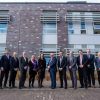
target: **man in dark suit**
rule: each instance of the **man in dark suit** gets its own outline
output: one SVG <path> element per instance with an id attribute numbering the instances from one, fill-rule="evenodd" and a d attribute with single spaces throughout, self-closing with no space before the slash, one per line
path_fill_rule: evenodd
<path id="1" fill-rule="evenodd" d="M 26 77 L 28 66 L 28 58 L 26 56 L 26 52 L 23 52 L 23 53 L 22 57 L 19 58 L 19 62 L 20 76 L 19 85 L 19 89 L 25 88 L 24 84 L 26 79 Z"/>
<path id="2" fill-rule="evenodd" d="M 91 81 L 92 79 L 92 84 L 94 88 L 95 86 L 95 82 L 94 71 L 95 69 L 94 64 L 95 60 L 95 56 L 92 54 L 91 53 L 90 49 L 87 49 L 87 56 L 86 54 L 87 58 L 87 70 L 88 80 L 88 84 L 90 88 L 91 86 Z"/>
<path id="3" fill-rule="evenodd" d="M 87 60 L 86 55 L 84 55 L 82 50 L 79 50 L 79 56 L 77 58 L 77 62 L 78 68 L 79 78 L 81 86 L 81 88 L 85 88 L 83 87 L 88 88 L 87 79 L 87 67 L 86 63 L 87 65 Z"/>
<path id="4" fill-rule="evenodd" d="M 13 56 L 11 59 L 11 64 L 10 71 L 9 84 L 9 88 L 15 88 L 16 87 L 15 84 L 15 80 L 17 72 L 19 68 L 19 59 L 17 57 L 17 53 L 15 52 L 14 51 Z"/>
<path id="5" fill-rule="evenodd" d="M 4 84 L 4 88 L 8 87 L 7 86 L 6 87 L 8 78 L 10 67 L 11 63 L 10 65 L 11 61 L 11 57 L 9 52 L 10 51 L 6 49 L 5 52 L 5 53 L 1 58 L 1 70 L 0 83 L 0 88 L 2 88 L 2 82 L 5 76 Z"/>
<path id="6" fill-rule="evenodd" d="M 73 51 L 70 51 L 69 54 L 69 56 L 67 56 L 67 64 L 70 74 L 70 75 L 72 82 L 72 88 L 76 89 L 77 87 L 77 77 L 76 73 L 77 69 L 76 62 L 77 62 L 77 58 L 74 56 Z"/>
<path id="7" fill-rule="evenodd" d="M 58 62 L 58 66 L 60 79 L 60 88 L 63 88 L 63 79 L 65 83 L 65 84 L 64 88 L 67 89 L 67 82 L 66 71 L 67 61 L 66 57 L 63 56 L 62 52 L 59 52 Z"/>
<path id="8" fill-rule="evenodd" d="M 48 63 L 48 68 L 50 73 L 51 83 L 51 89 L 55 89 L 56 87 L 56 74 L 57 68 L 56 67 L 57 61 L 56 56 L 55 58 L 53 53 L 50 54 L 50 59 Z"/>

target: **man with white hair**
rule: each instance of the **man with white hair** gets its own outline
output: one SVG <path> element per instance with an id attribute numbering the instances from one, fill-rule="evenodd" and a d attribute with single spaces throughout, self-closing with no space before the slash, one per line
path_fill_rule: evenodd
<path id="1" fill-rule="evenodd" d="M 26 52 L 23 52 L 22 55 L 23 56 L 19 58 L 19 64 L 20 76 L 19 85 L 19 89 L 25 88 L 24 84 L 25 84 L 26 77 L 28 66 L 28 58 L 26 56 Z"/>
<path id="2" fill-rule="evenodd" d="M 54 53 L 50 53 L 50 59 L 48 63 L 48 68 L 50 73 L 51 83 L 51 89 L 55 89 L 56 87 L 56 76 L 57 66 L 56 68 L 57 60 L 55 56 L 54 58 Z"/>

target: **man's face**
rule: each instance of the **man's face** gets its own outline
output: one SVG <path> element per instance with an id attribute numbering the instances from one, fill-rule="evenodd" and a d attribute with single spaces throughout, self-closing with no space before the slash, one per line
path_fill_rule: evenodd
<path id="1" fill-rule="evenodd" d="M 73 52 L 71 50 L 69 54 L 70 54 L 71 57 L 73 54 Z"/>
<path id="2" fill-rule="evenodd" d="M 16 51 L 15 53 L 14 51 L 13 56 L 15 56 L 16 58 L 17 54 Z"/>
<path id="3" fill-rule="evenodd" d="M 32 56 L 32 60 L 35 60 L 35 56 L 33 54 Z"/>
<path id="4" fill-rule="evenodd" d="M 62 57 L 62 52 L 59 52 L 59 56 Z"/>
<path id="5" fill-rule="evenodd" d="M 87 54 L 90 54 L 90 49 L 87 49 Z"/>
<path id="6" fill-rule="evenodd" d="M 50 55 L 51 59 L 54 55 L 52 52 Z"/>
<path id="7" fill-rule="evenodd" d="M 26 57 L 26 52 L 23 52 L 23 56 Z"/>
<path id="8" fill-rule="evenodd" d="M 81 51 L 79 51 L 79 55 L 82 55 L 84 53 Z"/>

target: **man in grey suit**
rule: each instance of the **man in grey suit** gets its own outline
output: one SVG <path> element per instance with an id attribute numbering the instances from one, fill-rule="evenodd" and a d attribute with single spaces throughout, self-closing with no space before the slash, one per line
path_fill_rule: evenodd
<path id="1" fill-rule="evenodd" d="M 70 75 L 72 82 L 72 88 L 76 89 L 77 87 L 77 75 L 76 74 L 77 68 L 76 64 L 77 60 L 75 56 L 74 57 L 72 50 L 71 52 L 70 50 L 69 55 L 67 58 L 67 63 L 70 74 Z"/>

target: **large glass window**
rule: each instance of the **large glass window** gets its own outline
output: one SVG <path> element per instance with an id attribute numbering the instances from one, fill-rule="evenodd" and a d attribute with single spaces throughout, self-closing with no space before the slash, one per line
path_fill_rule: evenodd
<path id="1" fill-rule="evenodd" d="M 0 32 L 1 34 L 4 33 L 2 34 L 7 33 L 7 24 L 0 24 Z"/>
<path id="2" fill-rule="evenodd" d="M 100 34 L 100 22 L 94 22 L 94 34 Z"/>
<path id="3" fill-rule="evenodd" d="M 6 47 L 6 41 L 7 29 L 7 23 L 0 23 L 0 57 L 3 51 L 4 53 L 4 51 Z"/>
<path id="4" fill-rule="evenodd" d="M 71 20 L 69 21 L 68 22 L 68 34 L 74 34 L 73 23 L 73 21 Z"/>
<path id="5" fill-rule="evenodd" d="M 57 33 L 56 24 L 57 23 L 44 23 L 43 26 L 43 34 L 56 34 Z"/>
<path id="6" fill-rule="evenodd" d="M 81 29 L 85 29 L 85 22 L 82 21 L 81 24 Z"/>

